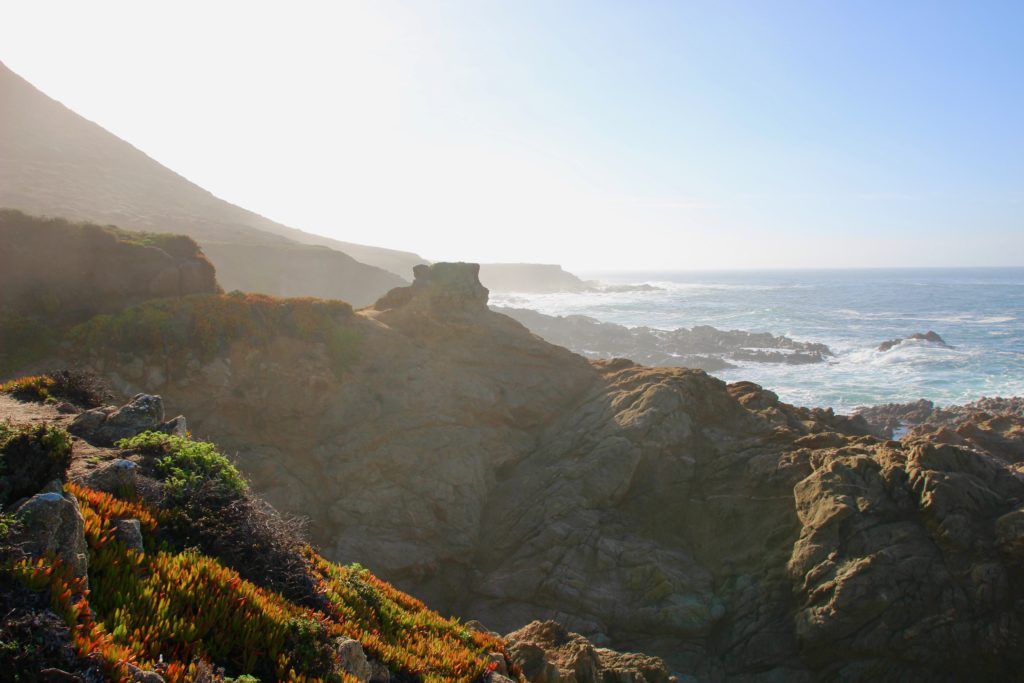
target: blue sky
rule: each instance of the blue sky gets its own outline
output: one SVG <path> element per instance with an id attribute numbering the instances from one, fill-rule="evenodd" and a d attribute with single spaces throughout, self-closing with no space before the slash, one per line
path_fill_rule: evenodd
<path id="1" fill-rule="evenodd" d="M 247 3 L 184 3 L 162 12 L 145 3 L 102 3 L 87 9 L 46 1 L 1 12 L 0 59 L 44 90 L 220 196 L 294 226 L 347 239 L 418 251 L 429 258 L 560 262 L 575 269 L 631 269 L 939 265 L 1024 265 L 1024 2 L 587 2 Z"/>

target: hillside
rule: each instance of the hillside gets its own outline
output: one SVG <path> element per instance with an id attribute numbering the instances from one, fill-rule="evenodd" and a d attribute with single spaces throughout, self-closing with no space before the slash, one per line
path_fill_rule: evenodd
<path id="1" fill-rule="evenodd" d="M 309 272 L 317 273 L 316 292 L 361 306 L 369 303 L 392 287 L 402 284 L 403 276 L 423 260 L 414 254 L 340 242 L 284 226 L 220 199 L 162 165 L 128 143 L 64 107 L 0 64 L 0 197 L 0 207 L 16 208 L 29 213 L 116 225 L 129 230 L 185 234 L 204 244 L 218 245 L 210 250 L 221 283 L 227 290 L 242 289 L 250 270 L 242 257 L 231 253 L 232 244 L 254 249 L 259 244 L 264 257 L 258 265 L 269 273 L 265 282 L 267 287 L 313 279 Z M 320 245 L 331 250 L 302 249 L 302 245 Z M 283 295 L 285 291 L 263 290 L 268 294 Z"/>
<path id="2" fill-rule="evenodd" d="M 557 624 L 532 624 L 506 641 L 481 626 L 444 618 L 354 563 L 346 567 L 326 561 L 304 542 L 298 521 L 283 517 L 251 493 L 244 478 L 214 445 L 187 438 L 182 416 L 164 424 L 160 397 L 139 395 L 122 408 L 88 408 L 102 401 L 95 378 L 68 372 L 20 379 L 0 388 L 0 588 L 0 680 L 27 683 L 42 681 L 224 682 L 295 681 L 350 683 L 544 683 L 537 674 L 572 665 L 547 634 L 569 637 Z M 669 683 L 663 663 L 652 658 L 597 649 L 573 634 L 574 662 L 588 656 L 589 676 L 571 676 L 581 683 L 611 680 Z M 113 449 L 107 441 L 113 429 L 121 439 Z"/>
<path id="3" fill-rule="evenodd" d="M 480 282 L 491 291 L 543 293 L 552 292 L 576 292 L 590 289 L 591 285 L 565 270 L 560 265 L 519 263 L 487 263 L 480 266 Z"/>
<path id="4" fill-rule="evenodd" d="M 310 536 L 328 558 L 359 562 L 435 607 L 506 632 L 534 619 L 555 618 L 596 643 L 661 655 L 678 671 L 703 681 L 1003 679 L 1022 665 L 1022 591 L 1024 419 L 1014 414 L 975 425 L 989 437 L 951 443 L 940 434 L 918 432 L 900 441 L 877 438 L 867 421 L 782 404 L 774 394 L 750 383 L 726 384 L 693 369 L 643 367 L 621 360 L 591 362 L 535 337 L 514 320 L 489 310 L 474 264 L 437 264 L 416 268 L 414 282 L 361 311 L 323 302 L 209 294 L 150 302 L 89 321 L 69 333 L 63 355 L 49 361 L 83 363 L 110 379 L 125 396 L 149 390 L 189 417 L 190 431 L 236 453 L 255 490 L 283 511 L 310 517 Z M 179 332 L 162 337 L 154 320 Z"/>

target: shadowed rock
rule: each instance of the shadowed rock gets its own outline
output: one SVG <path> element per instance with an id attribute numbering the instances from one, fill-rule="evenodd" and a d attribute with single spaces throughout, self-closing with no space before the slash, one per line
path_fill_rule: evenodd
<path id="1" fill-rule="evenodd" d="M 140 393 L 134 396 L 130 402 L 119 408 L 111 406 L 89 410 L 78 415 L 68 428 L 70 432 L 96 445 L 111 446 L 119 440 L 132 437 L 146 431 L 159 431 L 180 436 L 186 434 L 186 422 L 184 416 L 178 416 L 169 421 L 164 421 L 163 399 L 159 396 Z"/>
<path id="2" fill-rule="evenodd" d="M 945 348 L 953 348 L 948 344 L 935 331 L 929 331 L 925 333 L 915 333 L 905 338 L 897 338 L 883 342 L 879 345 L 877 350 L 881 352 L 888 351 L 906 341 L 924 341 Z"/>

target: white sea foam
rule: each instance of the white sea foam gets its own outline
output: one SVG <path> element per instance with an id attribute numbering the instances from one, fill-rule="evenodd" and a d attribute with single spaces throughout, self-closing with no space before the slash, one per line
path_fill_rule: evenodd
<path id="1" fill-rule="evenodd" d="M 969 401 L 985 395 L 1024 395 L 1024 292 L 1020 287 L 1022 269 L 1008 279 L 1008 271 L 972 272 L 970 279 L 955 270 L 922 277 L 917 271 L 855 274 L 819 272 L 679 275 L 677 281 L 664 276 L 634 279 L 662 289 L 537 295 L 496 295 L 491 298 L 497 304 L 525 307 L 554 315 L 582 314 L 607 322 L 664 329 L 701 325 L 785 335 L 798 340 L 825 343 L 837 355 L 826 363 L 797 366 L 743 362 L 739 368 L 713 373 L 728 381 L 751 380 L 771 389 L 787 401 L 803 405 L 832 406 L 843 411 L 867 404 L 928 398 L 939 404 Z M 886 352 L 876 351 L 880 342 L 934 329 L 955 349 L 910 339 Z M 927 282 L 930 287 L 907 287 L 914 282 Z"/>

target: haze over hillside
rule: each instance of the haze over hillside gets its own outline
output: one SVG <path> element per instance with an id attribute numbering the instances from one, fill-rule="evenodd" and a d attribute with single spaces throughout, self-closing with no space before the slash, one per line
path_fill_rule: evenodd
<path id="1" fill-rule="evenodd" d="M 410 277 L 413 266 L 424 261 L 415 254 L 341 242 L 288 227 L 220 199 L 162 165 L 139 150 L 43 94 L 4 65 L 0 66 L 0 205 L 33 213 L 115 225 L 127 229 L 188 234 L 206 247 L 224 287 L 284 295 L 308 295 L 343 299 L 363 306 Z"/>

